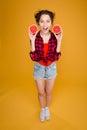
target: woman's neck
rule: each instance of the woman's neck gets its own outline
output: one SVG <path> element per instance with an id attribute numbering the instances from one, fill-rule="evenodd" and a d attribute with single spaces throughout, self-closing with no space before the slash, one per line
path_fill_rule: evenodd
<path id="1" fill-rule="evenodd" d="M 50 39 L 50 35 L 51 35 L 50 31 L 47 33 L 46 34 L 41 31 L 40 30 L 40 35 L 42 38 L 44 43 L 48 43 L 49 39 Z"/>

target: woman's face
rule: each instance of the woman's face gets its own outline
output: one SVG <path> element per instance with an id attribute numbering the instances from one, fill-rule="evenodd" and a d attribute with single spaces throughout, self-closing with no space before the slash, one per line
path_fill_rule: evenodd
<path id="1" fill-rule="evenodd" d="M 48 33 L 52 23 L 50 16 L 46 14 L 42 14 L 44 15 L 41 15 L 39 22 L 40 27 L 41 31 L 45 34 Z"/>

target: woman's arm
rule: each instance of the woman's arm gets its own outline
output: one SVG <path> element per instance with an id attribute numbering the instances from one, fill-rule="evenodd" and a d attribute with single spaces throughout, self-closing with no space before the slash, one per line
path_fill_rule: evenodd
<path id="1" fill-rule="evenodd" d="M 35 49 L 35 41 L 37 33 L 33 35 L 29 30 L 28 35 L 30 39 L 30 50 L 29 54 L 32 60 L 35 61 L 40 61 L 41 57 L 37 52 Z"/>
<path id="2" fill-rule="evenodd" d="M 61 46 L 62 37 L 62 33 L 57 36 L 58 37 L 57 40 L 57 45 L 56 52 L 60 52 Z"/>
<path id="3" fill-rule="evenodd" d="M 60 52 L 61 47 L 61 43 L 63 34 L 62 27 L 61 30 L 60 34 L 56 35 L 55 33 L 55 36 L 57 40 L 57 45 L 56 52 Z"/>
<path id="4" fill-rule="evenodd" d="M 35 42 L 33 40 L 33 43 L 30 39 L 30 51 L 33 52 L 35 51 Z"/>
<path id="5" fill-rule="evenodd" d="M 31 52 L 35 51 L 35 43 L 36 33 L 34 36 L 29 30 L 28 35 L 30 39 L 30 48 L 31 46 L 30 51 L 33 51 Z"/>
<path id="6" fill-rule="evenodd" d="M 55 55 L 54 53 L 49 53 L 49 55 L 48 58 L 47 56 L 48 60 L 55 61 L 59 60 L 59 59 L 61 55 L 61 50 L 60 52 L 62 38 L 62 30 L 61 28 L 61 33 L 57 35 L 55 34 L 54 34 L 57 40 L 57 43 Z"/>

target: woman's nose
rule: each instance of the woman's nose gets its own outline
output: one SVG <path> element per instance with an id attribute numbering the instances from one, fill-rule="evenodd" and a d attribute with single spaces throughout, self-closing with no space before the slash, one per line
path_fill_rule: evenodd
<path id="1" fill-rule="evenodd" d="M 45 22 L 42 24 L 45 26 L 48 24 Z"/>

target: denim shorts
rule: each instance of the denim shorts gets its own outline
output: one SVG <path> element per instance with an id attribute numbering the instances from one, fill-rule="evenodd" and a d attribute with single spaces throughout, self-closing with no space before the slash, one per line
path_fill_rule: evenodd
<path id="1" fill-rule="evenodd" d="M 56 63 L 54 62 L 50 65 L 48 66 L 44 66 L 40 64 L 37 62 L 35 62 L 34 66 L 34 70 L 33 75 L 35 80 L 38 79 L 51 79 L 56 77 L 57 73 L 56 67 Z"/>

